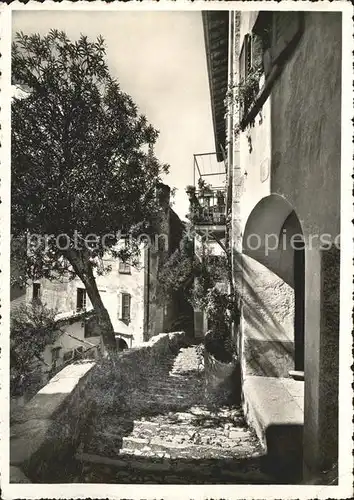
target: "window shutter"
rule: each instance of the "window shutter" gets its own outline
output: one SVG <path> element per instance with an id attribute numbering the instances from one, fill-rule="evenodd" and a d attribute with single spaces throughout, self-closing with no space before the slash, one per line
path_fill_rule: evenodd
<path id="1" fill-rule="evenodd" d="M 243 42 L 242 47 L 240 52 L 239 61 L 239 69 L 240 67 L 239 74 L 239 78 L 240 82 L 244 81 L 246 76 L 245 71 L 246 65 L 245 63 L 246 37 Z"/>
<path id="2" fill-rule="evenodd" d="M 117 295 L 117 315 L 118 319 L 121 319 L 122 317 L 122 295 L 121 293 Z"/>
<path id="3" fill-rule="evenodd" d="M 302 13 L 293 11 L 280 11 L 278 12 L 274 12 L 273 19 L 273 32 L 271 54 L 273 63 L 278 62 L 279 58 L 287 54 L 293 48 L 294 44 L 301 34 L 303 25 Z"/>
<path id="4" fill-rule="evenodd" d="M 261 37 L 253 33 L 252 36 L 251 47 L 251 64 L 252 68 L 257 68 L 262 67 L 263 63 L 262 62 L 263 50 L 262 41 Z"/>
<path id="5" fill-rule="evenodd" d="M 239 65 L 240 69 L 239 76 L 239 80 L 241 84 L 246 80 L 251 63 L 250 42 L 250 35 L 246 34 L 243 42 L 239 58 Z M 240 107 L 240 120 L 244 116 L 245 108 L 244 103 L 241 102 Z"/>
<path id="6" fill-rule="evenodd" d="M 245 57 L 246 67 L 245 69 L 246 79 L 252 66 L 252 38 L 250 34 L 245 35 Z"/>
<path id="7" fill-rule="evenodd" d="M 131 299 L 131 295 L 128 293 L 122 293 L 121 296 L 121 314 L 120 318 L 124 320 L 128 320 L 130 319 Z"/>
<path id="8" fill-rule="evenodd" d="M 84 288 L 77 288 L 76 307 L 77 312 L 79 312 L 86 309 L 86 289 Z"/>

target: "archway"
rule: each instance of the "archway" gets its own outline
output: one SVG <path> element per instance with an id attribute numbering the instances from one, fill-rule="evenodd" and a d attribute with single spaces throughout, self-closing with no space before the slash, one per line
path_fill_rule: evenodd
<path id="1" fill-rule="evenodd" d="M 296 372 L 304 372 L 304 344 L 305 338 L 304 336 L 305 320 L 305 248 L 304 239 L 300 222 L 294 210 L 289 215 L 285 221 L 282 228 L 281 233 L 286 235 L 285 242 L 291 245 L 292 262 L 289 262 L 290 266 L 292 263 L 292 281 L 294 293 L 294 367 Z M 282 240 L 280 237 L 280 245 Z M 299 377 L 299 374 L 294 375 Z"/>
<path id="2" fill-rule="evenodd" d="M 118 342 L 118 350 L 121 351 L 129 348 L 128 347 L 128 346 L 125 340 L 121 338 L 119 338 L 117 344 Z"/>
<path id="3" fill-rule="evenodd" d="M 263 349 L 268 354 L 261 357 L 254 347 L 252 357 L 258 356 L 258 365 L 268 365 L 266 374 L 276 376 L 289 376 L 289 372 L 304 372 L 304 326 L 305 294 L 305 254 L 303 233 L 300 222 L 292 206 L 280 195 L 271 195 L 260 200 L 249 215 L 243 234 L 243 273 L 244 295 L 248 296 L 248 329 L 251 337 L 259 340 L 257 349 Z"/>

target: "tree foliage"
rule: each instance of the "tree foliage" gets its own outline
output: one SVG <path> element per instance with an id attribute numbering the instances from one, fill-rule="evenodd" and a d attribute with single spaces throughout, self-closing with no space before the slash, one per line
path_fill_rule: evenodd
<path id="1" fill-rule="evenodd" d="M 100 36 L 95 42 L 82 35 L 75 41 L 70 41 L 63 31 L 52 30 L 45 36 L 17 33 L 12 50 L 12 74 L 13 84 L 21 87 L 25 96 L 14 96 L 12 103 L 12 233 L 16 240 L 35 234 L 42 238 L 32 238 L 27 246 L 26 277 L 34 278 L 43 277 L 51 278 L 70 271 L 79 276 L 85 285 L 90 299 L 97 313 L 105 343 L 114 349 L 115 343 L 111 322 L 99 296 L 93 271 L 104 254 L 109 251 L 115 256 L 122 255 L 116 246 L 122 234 L 135 237 L 139 232 L 152 231 L 159 211 L 156 201 L 156 188 L 168 167 L 160 163 L 153 153 L 153 147 L 158 137 L 158 132 L 139 111 L 131 97 L 122 91 L 117 81 L 110 75 L 106 60 L 104 40 Z M 133 258 L 139 246 L 132 244 L 124 247 L 124 259 Z"/>
<path id="2" fill-rule="evenodd" d="M 49 309 L 40 303 L 35 303 L 27 306 L 23 305 L 19 306 L 11 312 L 10 323 L 10 355 L 11 363 L 10 368 L 11 394 L 19 394 L 23 393 L 28 385 L 30 385 L 34 375 L 38 373 L 43 362 L 42 356 L 46 346 L 52 344 L 60 334 L 55 318 L 56 311 Z"/>
<path id="3" fill-rule="evenodd" d="M 240 298 L 230 283 L 231 272 L 229 254 L 223 245 L 223 254 L 215 255 L 206 241 L 202 242 L 199 258 L 194 254 L 194 246 L 191 241 L 195 235 L 193 225 L 189 225 L 180 246 L 165 263 L 159 275 L 159 283 L 161 287 L 161 292 L 166 295 L 174 291 L 182 290 L 184 294 L 194 309 L 203 311 L 207 314 L 210 330 L 206 338 L 206 348 L 220 360 L 225 362 L 230 360 L 235 350 L 235 342 L 231 337 L 231 324 L 238 326 L 240 316 Z"/>

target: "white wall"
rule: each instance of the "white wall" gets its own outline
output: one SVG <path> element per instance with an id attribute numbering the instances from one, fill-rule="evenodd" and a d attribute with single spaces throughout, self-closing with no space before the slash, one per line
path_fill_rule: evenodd
<path id="1" fill-rule="evenodd" d="M 91 337 L 85 338 L 84 331 L 84 324 L 82 321 L 78 321 L 72 324 L 64 324 L 60 329 L 66 333 L 61 334 L 57 340 L 51 345 L 46 347 L 43 356 L 44 360 L 48 365 L 52 365 L 52 349 L 60 346 L 59 360 L 56 365 L 59 366 L 64 362 L 63 358 L 65 353 L 72 351 L 76 348 L 83 347 L 85 352 L 90 347 L 90 343 L 99 346 L 100 342 L 100 337 Z M 92 349 L 92 353 L 96 353 L 96 349 Z"/>
<path id="2" fill-rule="evenodd" d="M 132 340 L 126 340 L 129 347 L 142 342 L 143 338 L 144 314 L 144 268 L 142 264 L 139 268 L 131 267 L 131 274 L 123 274 L 119 273 L 119 260 L 107 258 L 104 259 L 104 264 L 112 267 L 111 271 L 101 276 L 96 274 L 96 282 L 103 302 L 110 316 L 113 326 L 115 332 L 123 334 L 122 339 L 126 335 L 132 335 Z M 72 313 L 76 312 L 76 300 L 77 288 L 85 288 L 80 279 L 77 278 L 71 281 L 67 279 L 52 281 L 45 279 L 40 280 L 41 288 L 41 301 L 49 308 L 56 310 L 57 313 Z M 129 293 L 131 296 L 131 318 L 130 322 L 125 322 L 121 320 L 121 293 Z M 29 286 L 26 291 L 26 300 L 28 304 L 32 299 L 32 286 Z M 92 306 L 86 294 L 86 307 L 91 308 Z M 79 333 L 76 326 L 76 333 Z"/>

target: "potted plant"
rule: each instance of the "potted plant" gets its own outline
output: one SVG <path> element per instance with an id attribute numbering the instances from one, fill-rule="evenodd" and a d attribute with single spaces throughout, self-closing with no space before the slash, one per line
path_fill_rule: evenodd
<path id="1" fill-rule="evenodd" d="M 223 191 L 219 190 L 218 189 L 216 193 L 217 203 L 218 207 L 224 207 L 225 205 L 225 195 Z"/>
<path id="2" fill-rule="evenodd" d="M 203 197 L 212 195 L 212 186 L 205 181 L 204 179 L 200 178 L 198 180 L 199 197 Z"/>
<path id="3" fill-rule="evenodd" d="M 231 329 L 232 321 L 239 317 L 238 305 L 231 295 L 214 287 L 208 293 L 206 299 L 207 302 L 205 310 L 208 316 L 210 328 L 206 334 L 204 344 L 205 394 L 207 399 L 211 402 L 220 404 L 238 400 L 240 395 L 240 369 L 236 346 L 236 338 L 232 337 Z"/>
<path id="4" fill-rule="evenodd" d="M 195 195 L 196 190 L 195 186 L 191 185 L 188 185 L 186 188 L 186 192 L 188 195 L 190 197 L 194 195 Z"/>

